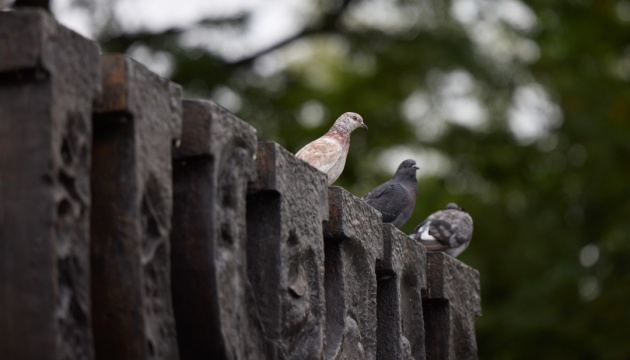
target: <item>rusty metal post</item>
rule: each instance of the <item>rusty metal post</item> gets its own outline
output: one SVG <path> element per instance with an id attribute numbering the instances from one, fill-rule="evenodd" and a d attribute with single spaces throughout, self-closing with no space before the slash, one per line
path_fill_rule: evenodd
<path id="1" fill-rule="evenodd" d="M 92 245 L 91 249 L 93 314 L 96 357 L 102 359 L 178 359 L 175 324 L 172 307 L 170 279 L 170 246 L 169 237 L 171 226 L 172 198 L 171 143 L 181 135 L 181 88 L 149 71 L 143 66 L 121 55 L 105 55 L 101 57 L 103 96 L 95 103 L 94 126 L 94 139 L 92 181 L 93 208 L 91 220 Z"/>
<path id="2" fill-rule="evenodd" d="M 325 248 L 326 328 L 326 338 L 325 359 L 375 359 L 377 348 L 377 293 L 376 262 L 383 259 L 382 217 L 379 212 L 345 190 L 339 187 L 329 187 L 329 198 L 330 210 L 329 221 L 324 223 Z"/>
<path id="3" fill-rule="evenodd" d="M 481 316 L 481 307 L 479 273 L 478 271 L 441 252 L 428 252 L 427 257 L 427 290 L 423 292 L 423 304 L 426 339 L 426 349 L 427 359 L 448 360 L 473 360 L 478 358 L 474 322 L 475 317 Z"/>
<path id="4" fill-rule="evenodd" d="M 247 201 L 247 255 L 249 279 L 255 291 L 258 308 L 267 341 L 266 359 L 322 359 L 324 342 L 325 315 L 324 290 L 324 259 L 322 225 L 328 214 L 326 175 L 295 157 L 276 143 L 259 142 L 257 157 L 257 178 L 249 187 Z"/>
<path id="5" fill-rule="evenodd" d="M 264 343 L 253 292 L 247 277 L 246 244 L 247 239 L 246 222 L 246 206 L 247 184 L 255 179 L 256 172 L 255 159 L 257 146 L 256 129 L 212 102 L 185 100 L 183 104 L 183 130 L 180 146 L 175 148 L 173 154 L 174 201 L 173 230 L 171 234 L 173 297 L 181 359 L 264 359 Z"/>
<path id="6" fill-rule="evenodd" d="M 377 261 L 378 293 L 377 305 L 378 309 L 377 359 L 388 360 L 409 359 L 422 360 L 426 358 L 424 344 L 425 339 L 422 302 L 422 290 L 427 288 L 426 271 L 426 251 L 423 246 L 400 231 L 391 224 L 383 224 L 384 252 L 384 257 L 382 261 Z"/>
<path id="7" fill-rule="evenodd" d="M 92 123 L 91 118 L 93 100 L 100 90 L 100 81 L 97 45 L 60 25 L 42 10 L 24 10 L 0 13 L 0 157 L 0 356 L 4 359 L 93 359 L 90 310 L 89 228 L 90 206 L 90 191 L 89 184 Z"/>

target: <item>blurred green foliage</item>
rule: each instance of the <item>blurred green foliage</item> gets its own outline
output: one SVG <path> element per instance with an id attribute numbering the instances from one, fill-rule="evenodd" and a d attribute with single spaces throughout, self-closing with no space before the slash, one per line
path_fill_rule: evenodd
<path id="1" fill-rule="evenodd" d="M 304 29 L 276 48 L 232 62 L 202 47 L 183 46 L 180 38 L 188 29 L 133 33 L 115 31 L 111 23 L 99 34 L 104 51 L 130 52 L 139 46 L 168 53 L 173 64 L 172 80 L 183 85 L 188 97 L 213 98 L 259 129 L 259 139 L 276 141 L 294 153 L 306 143 L 323 134 L 343 111 L 360 112 L 370 131 L 356 130 L 344 172 L 337 183 L 360 197 L 390 177 L 401 159 L 397 151 L 428 155 L 432 163 L 430 172 L 420 177 L 418 201 L 413 217 L 402 229 L 408 233 L 429 214 L 453 200 L 468 210 L 476 221 L 472 244 L 460 259 L 481 272 L 483 317 L 476 320 L 480 359 L 630 359 L 630 190 L 630 2 L 626 0 L 539 0 L 522 3 L 515 0 L 321 1 L 306 18 Z M 246 27 L 249 14 L 241 13 L 236 18 L 191 24 L 191 28 Z M 530 115 L 520 119 L 521 126 L 538 128 L 533 134 L 517 130 L 511 121 L 519 112 Z"/>

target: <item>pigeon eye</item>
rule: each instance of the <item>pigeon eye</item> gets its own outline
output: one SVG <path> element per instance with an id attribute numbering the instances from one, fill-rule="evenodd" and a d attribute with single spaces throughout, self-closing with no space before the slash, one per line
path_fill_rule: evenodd
<path id="1" fill-rule="evenodd" d="M 353 116 L 353 120 L 355 120 L 356 122 L 357 118 L 356 116 L 355 116 Z"/>
<path id="2" fill-rule="evenodd" d="M 407 165 L 403 165 L 404 168 L 407 168 Z"/>

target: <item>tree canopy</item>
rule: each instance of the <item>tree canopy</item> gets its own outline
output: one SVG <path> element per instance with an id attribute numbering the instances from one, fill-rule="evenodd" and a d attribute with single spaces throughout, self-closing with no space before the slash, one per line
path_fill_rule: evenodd
<path id="1" fill-rule="evenodd" d="M 516 0 L 322 0 L 299 6 L 288 0 L 212 13 L 186 23 L 156 27 L 128 24 L 130 16 L 120 17 L 122 2 L 76 3 L 94 13 L 94 34 L 105 52 L 125 52 L 182 84 L 187 98 L 211 98 L 257 128 L 261 140 L 275 141 L 294 153 L 308 142 L 323 134 L 340 114 L 350 110 L 361 114 L 370 130 L 354 132 L 345 169 L 337 183 L 359 197 L 390 177 L 404 158 L 415 158 L 421 167 L 418 200 L 414 214 L 402 230 L 408 233 L 431 213 L 455 201 L 473 216 L 475 228 L 471 246 L 459 258 L 481 272 L 483 317 L 476 320 L 480 359 L 630 359 L 630 285 L 630 161 L 630 0 L 534 0 L 523 2 Z M 293 29 L 269 44 L 258 44 L 267 29 L 252 34 L 258 12 L 272 6 L 284 7 Z"/>

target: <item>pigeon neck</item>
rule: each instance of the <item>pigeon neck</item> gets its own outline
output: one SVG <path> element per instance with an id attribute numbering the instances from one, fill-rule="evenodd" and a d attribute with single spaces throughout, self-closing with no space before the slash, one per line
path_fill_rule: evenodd
<path id="1" fill-rule="evenodd" d="M 411 172 L 404 172 L 396 173 L 393 178 L 393 179 L 403 181 L 410 181 L 418 183 L 417 182 L 417 177 L 416 179 L 415 169 L 413 169 L 413 173 Z"/>
<path id="2" fill-rule="evenodd" d="M 348 127 L 341 124 L 336 124 L 327 132 L 327 134 L 325 135 L 334 137 L 342 141 L 347 141 L 349 140 L 349 136 L 353 130 Z"/>

